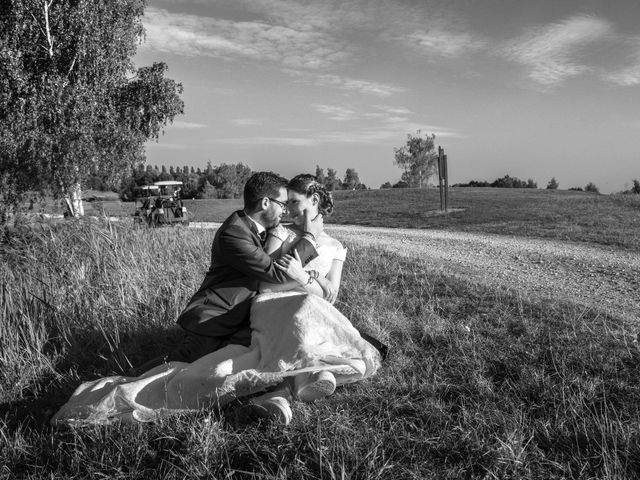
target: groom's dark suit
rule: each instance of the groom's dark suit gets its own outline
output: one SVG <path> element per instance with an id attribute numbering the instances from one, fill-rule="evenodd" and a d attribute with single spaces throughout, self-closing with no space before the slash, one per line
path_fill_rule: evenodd
<path id="1" fill-rule="evenodd" d="M 202 284 L 178 318 L 177 323 L 193 335 L 219 338 L 221 345 L 231 343 L 249 345 L 250 339 L 249 314 L 252 298 L 256 295 L 260 281 L 272 283 L 282 283 L 289 279 L 283 272 L 275 267 L 273 259 L 265 253 L 255 225 L 242 210 L 232 214 L 219 228 L 214 238 L 211 255 L 211 264 Z M 311 241 L 303 237 L 295 246 L 304 265 L 318 255 Z"/>

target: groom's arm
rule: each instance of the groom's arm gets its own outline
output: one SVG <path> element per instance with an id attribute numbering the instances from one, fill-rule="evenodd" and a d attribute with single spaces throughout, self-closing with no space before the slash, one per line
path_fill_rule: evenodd
<path id="1" fill-rule="evenodd" d="M 272 283 L 284 283 L 290 279 L 287 275 L 275 267 L 274 261 L 260 246 L 255 244 L 250 232 L 236 225 L 231 225 L 221 232 L 218 239 L 219 245 L 219 251 L 214 254 L 219 255 L 228 265 L 250 277 L 262 281 Z M 294 245 L 300 255 L 304 254 L 307 262 L 318 254 L 313 244 L 307 239 L 302 239 Z"/>

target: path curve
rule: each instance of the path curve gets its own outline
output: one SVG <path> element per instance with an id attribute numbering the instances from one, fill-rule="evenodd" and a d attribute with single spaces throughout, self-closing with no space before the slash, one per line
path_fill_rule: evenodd
<path id="1" fill-rule="evenodd" d="M 562 299 L 624 319 L 635 327 L 640 327 L 640 253 L 604 246 L 564 241 L 499 235 L 430 230 L 372 227 L 330 224 L 325 227 L 333 236 L 353 246 L 375 247 L 409 258 L 418 258 L 437 271 L 461 277 L 473 282 L 518 292 L 529 298 L 545 299 Z M 196 228 L 217 228 L 219 224 L 194 224 Z"/>

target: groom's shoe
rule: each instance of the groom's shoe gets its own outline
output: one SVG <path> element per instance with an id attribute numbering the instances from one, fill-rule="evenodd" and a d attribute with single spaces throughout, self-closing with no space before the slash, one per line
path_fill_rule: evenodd
<path id="1" fill-rule="evenodd" d="M 275 422 L 283 425 L 287 425 L 291 422 L 293 414 L 290 403 L 291 397 L 290 389 L 288 387 L 274 391 L 269 392 L 260 396 L 253 398 L 248 405 L 250 414 L 259 418 L 269 419 Z"/>
<path id="2" fill-rule="evenodd" d="M 308 403 L 310 403 L 333 394 L 336 387 L 336 380 L 334 375 L 328 371 L 323 371 L 307 375 L 300 375 L 295 377 L 295 387 L 296 397 L 301 401 Z"/>

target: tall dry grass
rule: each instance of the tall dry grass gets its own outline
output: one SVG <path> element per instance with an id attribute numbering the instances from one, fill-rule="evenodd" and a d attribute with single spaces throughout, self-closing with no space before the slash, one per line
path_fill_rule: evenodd
<path id="1" fill-rule="evenodd" d="M 177 314 L 197 287 L 209 262 L 208 255 L 213 232 L 178 228 L 149 230 L 96 222 L 71 222 L 2 231 L 0 278 L 2 293 L 0 332 L 0 478 L 375 478 L 633 478 L 640 475 L 639 349 L 636 337 L 621 320 L 567 303 L 532 301 L 524 291 L 499 291 L 431 271 L 425 264 L 378 250 L 349 249 L 338 306 L 355 324 L 389 344 L 392 352 L 382 371 L 370 380 L 339 389 L 333 396 L 315 405 L 294 404 L 294 422 L 286 429 L 267 424 L 240 425 L 214 411 L 182 415 L 153 424 L 53 429 L 46 422 L 80 381 L 120 372 L 168 348 L 176 335 L 171 329 Z"/>

